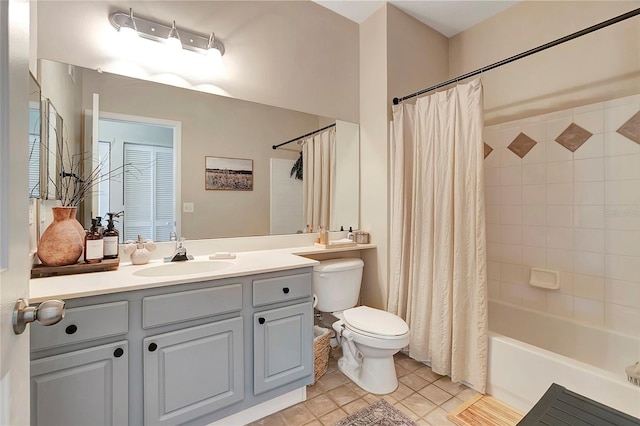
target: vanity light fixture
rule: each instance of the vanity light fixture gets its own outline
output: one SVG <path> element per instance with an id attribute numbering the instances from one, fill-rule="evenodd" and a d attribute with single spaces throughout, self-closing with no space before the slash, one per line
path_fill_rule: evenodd
<path id="1" fill-rule="evenodd" d="M 131 8 L 128 13 L 123 11 L 118 11 L 114 12 L 109 15 L 109 20 L 112 26 L 120 32 L 125 31 L 134 30 L 138 36 L 158 42 L 183 47 L 181 48 L 203 54 L 212 54 L 222 56 L 225 52 L 224 46 L 220 41 L 216 39 L 213 32 L 208 36 L 202 35 L 182 28 L 178 31 L 174 20 L 171 26 L 134 15 Z"/>

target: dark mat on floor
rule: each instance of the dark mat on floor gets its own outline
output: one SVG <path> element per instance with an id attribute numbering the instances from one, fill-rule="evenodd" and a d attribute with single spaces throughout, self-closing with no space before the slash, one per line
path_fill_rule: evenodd
<path id="1" fill-rule="evenodd" d="M 384 400 L 380 400 L 369 406 L 364 408 L 359 411 L 335 424 L 334 426 L 418 426 L 401 412 L 392 406 Z"/>
<path id="2" fill-rule="evenodd" d="M 553 383 L 539 401 L 516 426 L 536 426 L 540 425 L 551 426 L 640 426 L 640 419 L 633 417 L 573 392 L 557 384 Z"/>

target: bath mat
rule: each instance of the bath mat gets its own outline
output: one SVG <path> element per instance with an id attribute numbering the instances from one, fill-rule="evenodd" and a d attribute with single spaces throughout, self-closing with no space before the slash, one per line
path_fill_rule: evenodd
<path id="1" fill-rule="evenodd" d="M 380 400 L 375 403 L 362 409 L 337 423 L 333 426 L 418 426 L 414 422 L 409 419 L 401 412 L 392 406 L 384 400 Z"/>
<path id="2" fill-rule="evenodd" d="M 554 382 L 541 398 L 518 425 L 522 426 L 547 425 L 585 425 L 614 426 L 633 426 L 640 425 L 640 419 L 631 416 L 573 392 Z"/>
<path id="3" fill-rule="evenodd" d="M 514 426 L 523 418 L 523 414 L 498 400 L 490 396 L 478 394 L 450 412 L 447 416 L 448 420 L 460 426 Z"/>

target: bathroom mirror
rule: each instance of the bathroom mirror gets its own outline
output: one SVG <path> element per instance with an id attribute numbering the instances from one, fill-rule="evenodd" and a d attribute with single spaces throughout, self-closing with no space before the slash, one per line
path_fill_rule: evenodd
<path id="1" fill-rule="evenodd" d="M 41 106 L 41 91 L 38 83 L 33 75 L 29 72 L 29 133 L 28 137 L 29 149 L 29 174 L 28 178 L 29 186 L 29 198 L 41 198 L 43 185 L 41 184 L 42 168 L 46 162 L 42 155 L 41 142 L 42 131 Z"/>
<path id="2" fill-rule="evenodd" d="M 131 154 L 152 151 L 161 156 L 145 164 L 161 164 L 160 158 L 171 160 L 174 180 L 159 181 L 146 187 L 131 179 L 129 184 L 148 196 L 153 190 L 155 195 L 143 203 L 150 207 L 143 215 L 153 215 L 159 200 L 165 204 L 170 203 L 174 213 L 173 217 L 154 218 L 166 230 L 158 233 L 161 242 L 168 234 L 166 223 L 174 219 L 180 236 L 190 239 L 268 235 L 300 232 L 306 225 L 301 222 L 302 200 L 302 183 L 289 176 L 302 148 L 294 142 L 273 151 L 272 146 L 306 134 L 332 123 L 336 123 L 334 119 L 211 94 L 68 65 L 41 59 L 39 68 L 43 95 L 52 99 L 56 104 L 64 121 L 64 139 L 73 154 L 90 157 L 94 163 L 107 164 L 113 169 L 126 158 L 125 150 L 138 147 Z M 336 142 L 336 223 L 331 227 L 338 230 L 341 226 L 358 228 L 359 208 L 359 132 L 357 124 L 338 121 L 336 127 L 346 137 Z M 206 157 L 252 160 L 253 190 L 207 190 L 205 186 Z M 125 211 L 119 226 L 128 220 L 130 224 L 138 218 L 128 212 L 122 187 L 127 186 L 126 177 L 120 176 L 102 183 L 100 194 L 84 201 L 82 217 L 85 227 L 90 216 L 104 216 L 107 211 Z M 125 133 L 114 134 L 111 128 L 119 121 L 130 127 Z M 147 136 L 142 136 L 135 127 L 145 124 L 156 126 Z M 99 120 L 93 120 L 93 106 L 97 98 Z M 93 123 L 98 123 L 97 131 L 93 132 Z M 98 135 L 97 140 L 92 141 L 92 133 Z"/>

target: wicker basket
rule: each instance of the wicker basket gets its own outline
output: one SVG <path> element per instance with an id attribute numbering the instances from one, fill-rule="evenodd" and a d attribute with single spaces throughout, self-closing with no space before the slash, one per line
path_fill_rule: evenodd
<path id="1" fill-rule="evenodd" d="M 329 343 L 330 337 L 330 331 L 331 330 L 314 325 L 314 385 L 320 377 L 326 373 L 328 366 L 330 347 Z"/>

